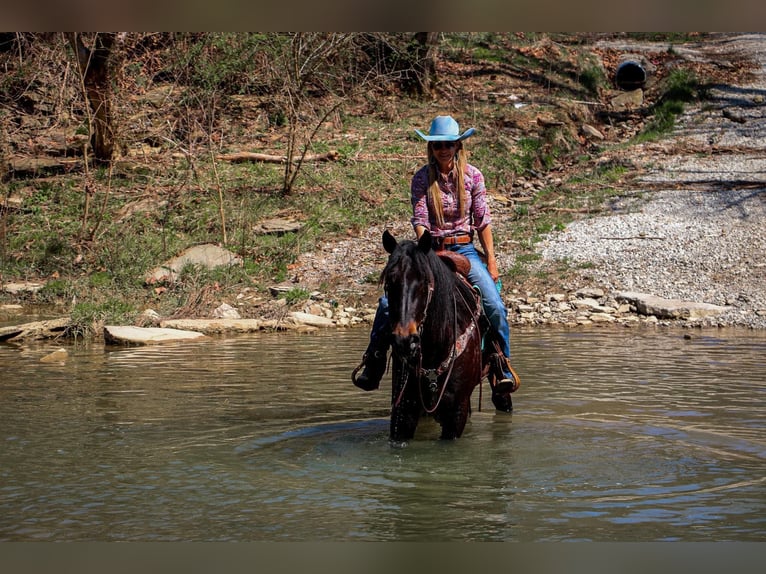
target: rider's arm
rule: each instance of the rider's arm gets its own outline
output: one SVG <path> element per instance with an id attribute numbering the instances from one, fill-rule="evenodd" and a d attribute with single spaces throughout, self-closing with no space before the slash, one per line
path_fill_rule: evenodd
<path id="1" fill-rule="evenodd" d="M 487 259 L 487 268 L 493 281 L 497 281 L 499 277 L 499 272 L 497 266 L 494 249 L 493 237 L 491 227 L 491 225 L 487 225 L 478 231 L 478 237 Z"/>

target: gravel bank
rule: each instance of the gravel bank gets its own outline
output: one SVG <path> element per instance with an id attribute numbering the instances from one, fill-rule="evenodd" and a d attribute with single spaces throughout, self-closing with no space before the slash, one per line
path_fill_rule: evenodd
<path id="1" fill-rule="evenodd" d="M 720 50 L 746 50 L 757 58 L 760 65 L 753 83 L 742 86 L 715 86 L 708 101 L 685 112 L 672 138 L 662 142 L 643 145 L 644 149 L 631 151 L 631 159 L 643 174 L 637 179 L 635 192 L 615 203 L 609 215 L 573 222 L 563 232 L 552 234 L 538 245 L 544 262 L 566 259 L 584 268 L 579 273 L 583 279 L 602 288 L 606 293 L 625 290 L 652 294 L 660 297 L 715 304 L 730 307 L 723 314 L 697 322 L 702 326 L 738 326 L 766 329 L 766 147 L 766 34 L 749 34 L 715 44 L 687 49 L 692 57 L 705 57 L 705 52 Z"/>

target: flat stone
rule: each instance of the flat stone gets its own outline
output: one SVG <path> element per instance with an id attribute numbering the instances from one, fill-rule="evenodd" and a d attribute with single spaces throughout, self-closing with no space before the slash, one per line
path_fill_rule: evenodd
<path id="1" fill-rule="evenodd" d="M 598 299 L 605 296 L 604 290 L 597 288 L 585 287 L 587 288 L 582 288 L 576 291 L 575 295 L 580 298 L 585 298 Z"/>
<path id="2" fill-rule="evenodd" d="M 3 286 L 3 291 L 10 294 L 17 295 L 23 293 L 33 293 L 38 291 L 44 287 L 45 283 L 27 282 L 23 282 L 19 283 L 8 283 Z"/>
<path id="3" fill-rule="evenodd" d="M 586 297 L 581 299 L 577 299 L 572 302 L 572 306 L 577 309 L 581 310 L 585 309 L 592 310 L 601 309 L 600 303 L 596 300 L 590 297 Z"/>
<path id="4" fill-rule="evenodd" d="M 634 305 L 640 314 L 655 317 L 659 319 L 681 319 L 694 320 L 717 315 L 727 311 L 728 307 L 698 302 L 692 302 L 674 299 L 667 299 L 651 295 L 632 292 L 620 292 L 615 294 L 615 299 L 628 302 Z"/>
<path id="5" fill-rule="evenodd" d="M 231 333 L 247 333 L 262 330 L 266 327 L 266 323 L 259 319 L 224 319 L 183 319 L 165 320 L 160 322 L 160 327 L 201 332 L 208 335 L 214 334 Z"/>
<path id="6" fill-rule="evenodd" d="M 182 341 L 197 340 L 206 337 L 203 333 L 195 331 L 189 331 L 170 328 L 148 327 L 124 326 L 104 326 L 104 337 L 107 342 L 122 344 L 144 345 L 165 343 Z"/>
<path id="7" fill-rule="evenodd" d="M 290 232 L 297 232 L 303 227 L 302 223 L 287 219 L 275 218 L 259 222 L 252 230 L 257 234 L 268 234 L 281 235 Z"/>
<path id="8" fill-rule="evenodd" d="M 306 325 L 310 325 L 318 327 L 330 327 L 334 326 L 333 320 L 323 316 L 300 312 L 291 312 L 290 317 L 298 323 Z"/>

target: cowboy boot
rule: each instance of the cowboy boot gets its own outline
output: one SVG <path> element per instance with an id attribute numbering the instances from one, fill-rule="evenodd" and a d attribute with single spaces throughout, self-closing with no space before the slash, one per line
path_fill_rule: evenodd
<path id="1" fill-rule="evenodd" d="M 489 367 L 492 375 L 488 377 L 492 391 L 491 398 L 493 404 L 498 411 L 510 413 L 513 409 L 511 393 L 518 389 L 520 382 L 518 376 L 512 368 L 508 359 L 501 354 L 498 348 L 498 352 L 492 354 L 489 358 Z"/>
<path id="2" fill-rule="evenodd" d="M 511 413 L 513 409 L 512 399 L 510 393 L 504 394 L 499 394 L 492 392 L 491 399 L 493 404 L 498 411 Z"/>
<path id="3" fill-rule="evenodd" d="M 387 362 L 387 347 L 381 348 L 377 348 L 371 343 L 362 359 L 361 364 L 355 368 L 352 374 L 352 381 L 354 385 L 365 391 L 371 391 L 377 389 L 386 370 Z M 363 367 L 365 368 L 357 378 L 357 373 Z"/>
<path id="4" fill-rule="evenodd" d="M 499 353 L 495 353 L 492 358 L 492 364 L 497 383 L 493 389 L 493 394 L 504 395 L 515 392 L 519 388 L 521 383 L 520 379 L 510 363 L 510 360 Z"/>

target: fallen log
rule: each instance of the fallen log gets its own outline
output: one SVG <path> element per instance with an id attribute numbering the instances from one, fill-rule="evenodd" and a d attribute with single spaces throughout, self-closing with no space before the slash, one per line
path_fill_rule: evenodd
<path id="1" fill-rule="evenodd" d="M 27 323 L 19 325 L 0 328 L 0 342 L 6 342 L 26 340 L 48 339 L 63 335 L 69 325 L 70 319 L 66 317 L 57 319 Z"/>
<path id="2" fill-rule="evenodd" d="M 288 160 L 285 156 L 280 156 L 251 152 L 237 152 L 229 154 L 222 154 L 217 156 L 219 160 L 236 163 L 249 162 L 284 163 Z M 338 151 L 332 150 L 322 154 L 308 154 L 304 156 L 302 161 L 307 162 L 337 161 L 340 156 Z M 292 161 L 297 162 L 301 159 L 297 155 Z"/>

